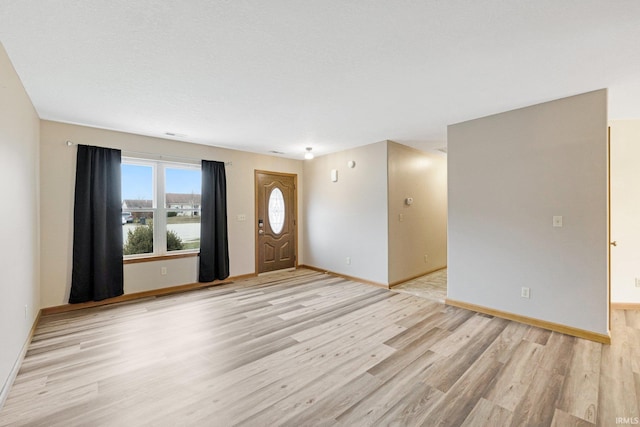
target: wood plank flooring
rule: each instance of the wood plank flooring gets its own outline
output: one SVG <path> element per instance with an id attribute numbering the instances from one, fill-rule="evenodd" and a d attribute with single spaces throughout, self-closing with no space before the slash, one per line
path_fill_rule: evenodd
<path id="1" fill-rule="evenodd" d="M 396 286 L 392 287 L 393 291 L 406 293 L 421 297 L 438 301 L 444 303 L 447 296 L 447 267 L 405 282 Z"/>
<path id="2" fill-rule="evenodd" d="M 408 294 L 393 292 L 304 269 L 270 275 L 185 293 L 43 317 L 0 416 L 0 426 L 375 426 L 379 425 L 434 426 L 615 426 L 640 418 L 640 314 L 636 311 L 613 311 L 612 345 L 607 346 L 448 306 Z"/>

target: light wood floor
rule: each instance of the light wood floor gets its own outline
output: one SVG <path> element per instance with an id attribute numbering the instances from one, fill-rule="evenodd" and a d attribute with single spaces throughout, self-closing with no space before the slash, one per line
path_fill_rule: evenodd
<path id="1" fill-rule="evenodd" d="M 43 317 L 0 417 L 0 426 L 171 426 L 273 426 L 375 425 L 516 426 L 616 426 L 618 417 L 639 418 L 640 374 L 640 313 L 633 311 L 613 311 L 612 345 L 607 346 L 444 305 L 407 294 L 393 292 L 305 270 L 298 270 L 181 294 Z"/>
<path id="2" fill-rule="evenodd" d="M 408 281 L 396 286 L 392 287 L 392 291 L 406 293 L 420 297 L 429 299 L 444 303 L 447 295 L 447 268 L 442 269 Z"/>

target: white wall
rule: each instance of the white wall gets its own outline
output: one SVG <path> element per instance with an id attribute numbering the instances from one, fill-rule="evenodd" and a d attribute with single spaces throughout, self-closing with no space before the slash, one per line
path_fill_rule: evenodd
<path id="1" fill-rule="evenodd" d="M 602 334 L 608 333 L 607 234 L 607 91 L 601 90 L 449 126 L 448 130 L 449 240 L 448 273 L 448 298 Z M 551 227 L 554 214 L 563 216 L 564 226 L 560 228 Z M 530 287 L 531 299 L 520 298 L 521 287 Z"/>
<path id="2" fill-rule="evenodd" d="M 446 158 L 435 154 L 430 154 L 399 144 L 388 141 L 388 159 L 389 237 L 389 283 L 394 284 L 443 267 L 447 265 L 447 178 Z M 413 197 L 413 204 L 407 205 L 405 201 L 407 197 Z"/>
<path id="3" fill-rule="evenodd" d="M 318 157 L 304 163 L 304 182 L 305 188 L 304 205 L 306 211 L 304 233 L 306 238 L 304 248 L 305 264 L 330 271 L 386 285 L 388 281 L 387 183 L 387 141 Z M 331 169 L 338 169 L 338 182 L 331 182 Z M 346 163 L 351 160 L 356 162 L 355 169 L 348 168 Z M 351 264 L 346 263 L 346 257 L 351 257 Z"/>
<path id="4" fill-rule="evenodd" d="M 610 157 L 611 171 L 611 240 L 617 242 L 617 246 L 611 248 L 611 301 L 615 303 L 640 303 L 640 286 L 636 286 L 635 280 L 640 278 L 640 130 L 640 120 L 619 120 L 610 122 L 611 132 L 611 153 Z"/>
<path id="5" fill-rule="evenodd" d="M 226 169 L 227 178 L 230 267 L 231 276 L 255 273 L 255 214 L 254 169 L 298 174 L 299 231 L 303 225 L 301 202 L 304 198 L 301 160 L 294 160 L 143 136 L 48 121 L 41 121 L 41 216 L 42 238 L 41 256 L 42 288 L 42 307 L 48 307 L 66 304 L 69 296 L 71 276 L 73 221 L 73 201 L 75 177 L 75 167 L 77 147 L 68 147 L 64 142 L 70 140 L 76 143 L 114 148 L 131 151 L 186 158 L 233 162 Z M 197 257 L 165 261 L 160 261 L 125 265 L 125 293 L 130 293 L 197 282 Z M 299 261 L 303 263 L 304 234 L 299 232 Z M 161 276 L 159 269 L 163 266 L 167 267 L 167 276 Z M 246 214 L 246 221 L 237 221 L 238 214 Z"/>
<path id="6" fill-rule="evenodd" d="M 4 219 L 0 223 L 0 274 L 2 278 L 0 282 L 0 407 L 5 393 L 4 387 L 27 339 L 39 308 L 39 220 L 38 216 L 39 190 L 39 119 L 2 45 L 0 43 L 0 192 L 4 201 L 2 211 Z"/>

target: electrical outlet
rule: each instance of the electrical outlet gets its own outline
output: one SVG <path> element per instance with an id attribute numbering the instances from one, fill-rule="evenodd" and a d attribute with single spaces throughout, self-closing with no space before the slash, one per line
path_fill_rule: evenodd
<path id="1" fill-rule="evenodd" d="M 428 263 L 428 256 L 426 253 L 424 256 L 424 262 L 427 263 Z"/>
<path id="2" fill-rule="evenodd" d="M 526 287 L 522 287 L 521 290 L 521 297 L 524 298 L 530 298 L 530 288 Z"/>
<path id="3" fill-rule="evenodd" d="M 165 267 L 161 267 L 161 275 L 166 275 L 167 273 L 167 268 Z"/>
<path id="4" fill-rule="evenodd" d="M 237 217 L 237 221 L 246 221 L 246 214 L 238 214 Z"/>
<path id="5" fill-rule="evenodd" d="M 346 264 L 349 265 L 351 264 L 351 259 L 350 257 L 346 257 Z"/>
<path id="6" fill-rule="evenodd" d="M 640 278 L 635 278 L 635 287 L 640 288 Z"/>
<path id="7" fill-rule="evenodd" d="M 401 212 L 399 215 L 399 221 L 402 222 L 403 222 L 404 218 L 404 216 Z"/>

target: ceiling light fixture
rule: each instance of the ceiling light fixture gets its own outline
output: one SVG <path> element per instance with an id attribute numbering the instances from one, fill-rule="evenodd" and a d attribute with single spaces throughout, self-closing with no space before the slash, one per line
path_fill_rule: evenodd
<path id="1" fill-rule="evenodd" d="M 314 158 L 314 154 L 312 152 L 312 147 L 306 147 L 306 151 L 304 155 L 304 158 L 308 160 L 310 160 Z"/>

